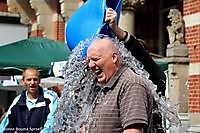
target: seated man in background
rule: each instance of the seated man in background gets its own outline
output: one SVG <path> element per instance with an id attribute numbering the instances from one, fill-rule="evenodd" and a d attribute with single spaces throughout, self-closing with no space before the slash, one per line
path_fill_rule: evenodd
<path id="1" fill-rule="evenodd" d="M 1 122 L 4 117 L 6 112 L 5 113 L 4 107 L 0 105 L 0 124 Z"/>

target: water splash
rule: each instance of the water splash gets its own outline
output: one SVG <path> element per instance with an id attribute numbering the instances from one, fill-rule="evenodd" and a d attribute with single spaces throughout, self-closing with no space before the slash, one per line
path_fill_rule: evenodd
<path id="1" fill-rule="evenodd" d="M 153 110 L 159 112 L 160 112 L 164 118 L 165 118 L 170 122 L 170 126 L 181 126 L 181 122 L 178 116 L 176 105 L 175 105 L 171 102 L 169 98 L 167 98 L 164 96 L 159 96 L 159 94 L 155 91 L 157 90 L 157 86 L 150 80 L 149 79 L 149 74 L 144 68 L 143 64 L 136 59 L 136 58 L 131 55 L 130 51 L 129 51 L 124 47 L 123 42 L 120 42 L 117 46 L 121 54 L 124 65 L 125 64 L 131 68 L 138 74 L 142 76 L 143 78 L 147 79 L 148 84 L 152 94 L 158 106 L 158 110 Z M 117 45 L 117 42 L 116 43 Z"/>
<path id="2" fill-rule="evenodd" d="M 92 121 L 91 113 L 93 108 L 95 105 L 95 101 L 100 90 L 100 89 L 95 87 L 95 77 L 91 71 L 87 67 L 87 61 L 85 57 L 87 48 L 91 43 L 97 39 L 104 37 L 104 35 L 97 35 L 90 39 L 87 39 L 79 43 L 79 44 L 72 52 L 64 68 L 65 82 L 64 89 L 62 90 L 62 94 L 58 102 L 58 110 L 55 116 L 55 129 L 54 127 L 55 132 L 65 132 L 72 133 L 77 132 L 75 133 L 81 132 L 81 127 L 84 123 L 85 127 L 89 126 Z M 123 42 L 119 42 L 113 38 L 113 41 L 116 42 L 118 48 L 121 55 L 122 61 L 124 64 L 130 67 L 138 74 L 145 78 L 150 86 L 151 92 L 155 100 L 158 104 L 158 111 L 167 118 L 169 122 L 173 125 L 180 126 L 180 121 L 177 114 L 176 108 L 169 100 L 164 97 L 160 97 L 156 92 L 157 87 L 153 84 L 151 80 L 148 80 L 149 76 L 148 72 L 143 69 L 143 64 L 134 58 L 128 50 L 124 47 Z"/>
<path id="3" fill-rule="evenodd" d="M 87 68 L 87 62 L 85 58 L 84 54 L 87 44 L 90 44 L 91 40 L 90 41 L 89 39 L 85 41 L 80 43 L 72 52 L 64 68 L 65 83 L 64 88 L 62 91 L 62 95 L 59 100 L 58 103 L 58 110 L 55 116 L 56 121 L 55 122 L 55 132 L 69 132 L 67 133 L 76 132 L 80 132 L 80 128 L 82 124 L 89 121 L 89 116 L 91 109 L 91 105 L 95 95 L 94 81 L 95 77 L 94 76 Z"/>

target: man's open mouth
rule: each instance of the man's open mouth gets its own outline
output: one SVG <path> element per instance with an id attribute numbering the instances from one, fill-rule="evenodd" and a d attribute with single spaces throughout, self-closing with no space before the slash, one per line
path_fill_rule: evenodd
<path id="1" fill-rule="evenodd" d="M 95 73 L 96 75 L 100 75 L 102 72 L 102 70 L 100 69 L 96 70 Z"/>
<path id="2" fill-rule="evenodd" d="M 36 89 L 36 86 L 30 86 L 31 89 Z"/>

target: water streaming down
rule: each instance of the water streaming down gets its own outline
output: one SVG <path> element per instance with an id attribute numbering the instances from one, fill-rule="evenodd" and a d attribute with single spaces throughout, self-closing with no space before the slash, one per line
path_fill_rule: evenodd
<path id="1" fill-rule="evenodd" d="M 106 35 L 95 35 L 94 37 L 80 42 L 73 50 L 66 64 L 64 69 L 65 81 L 64 89 L 62 90 L 62 94 L 58 102 L 58 107 L 57 112 L 55 116 L 55 121 L 54 130 L 55 132 L 76 133 L 81 132 L 81 126 L 85 124 L 86 130 L 92 121 L 92 117 L 91 116 L 92 110 L 95 105 L 96 98 L 100 89 L 95 86 L 95 77 L 92 72 L 88 69 L 87 65 L 87 61 L 85 57 L 86 55 L 86 51 L 88 47 L 91 43 L 97 39 L 104 37 Z M 170 123 L 170 125 L 176 126 L 180 126 L 180 122 L 175 105 L 172 104 L 169 99 L 167 99 L 164 97 L 159 97 L 156 91 L 156 86 L 148 79 L 150 74 L 143 69 L 143 65 L 133 57 L 129 51 L 125 48 L 123 42 L 118 42 L 118 40 L 113 38 L 116 43 L 121 55 L 123 63 L 132 68 L 136 73 L 140 75 L 147 80 L 151 90 L 153 96 L 155 100 L 158 104 L 158 110 L 153 111 L 159 111 Z"/>

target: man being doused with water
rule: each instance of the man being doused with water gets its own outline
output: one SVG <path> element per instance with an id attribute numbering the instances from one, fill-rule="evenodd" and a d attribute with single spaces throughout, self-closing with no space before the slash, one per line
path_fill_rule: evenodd
<path id="1" fill-rule="evenodd" d="M 94 106 L 91 113 L 92 121 L 89 125 L 85 126 L 89 132 L 94 133 L 94 132 L 98 133 L 102 132 L 103 133 L 144 133 L 151 132 L 151 122 L 153 103 L 153 97 L 150 90 L 147 80 L 138 75 L 134 72 L 127 66 L 123 63 L 121 55 L 116 46 L 119 43 L 117 39 L 110 38 L 107 36 L 96 38 L 87 49 L 87 54 L 88 66 L 91 71 L 95 74 L 97 81 L 98 86 L 101 88 L 94 102 Z"/>

